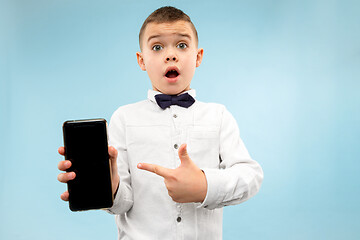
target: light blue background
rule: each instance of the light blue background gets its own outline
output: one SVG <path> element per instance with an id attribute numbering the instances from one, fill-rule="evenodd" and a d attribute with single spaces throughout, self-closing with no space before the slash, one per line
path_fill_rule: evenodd
<path id="1" fill-rule="evenodd" d="M 200 45 L 205 51 L 203 63 L 197 70 L 191 86 L 197 90 L 199 100 L 225 104 L 238 121 L 242 137 L 250 153 L 263 167 L 265 176 L 261 190 L 254 198 L 243 204 L 224 208 L 223 239 L 360 239 L 360 189 L 359 172 L 360 100 L 359 96 L 360 78 L 360 1 L 323 0 L 287 1 L 170 1 L 124 0 L 100 1 L 70 0 L 0 0 L 0 135 L 1 139 L 0 176 L 0 239 L 116 239 L 117 233 L 113 217 L 102 211 L 72 213 L 59 196 L 67 187 L 57 181 L 57 162 L 63 159 L 56 151 L 62 144 L 62 123 L 69 119 L 101 117 L 108 119 L 117 107 L 144 99 L 150 86 L 147 74 L 138 67 L 135 54 L 138 49 L 138 32 L 144 19 L 156 8 L 166 5 L 179 7 L 191 16 L 200 36 Z"/>

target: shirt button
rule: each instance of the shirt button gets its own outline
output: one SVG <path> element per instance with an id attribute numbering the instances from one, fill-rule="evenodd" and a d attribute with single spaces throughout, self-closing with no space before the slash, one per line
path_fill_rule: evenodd
<path id="1" fill-rule="evenodd" d="M 177 220 L 177 222 L 181 222 L 182 218 L 181 220 L 181 217 L 178 217 Z"/>
<path id="2" fill-rule="evenodd" d="M 177 118 L 177 114 L 173 114 L 173 118 Z"/>
<path id="3" fill-rule="evenodd" d="M 174 144 L 174 148 L 177 149 L 178 149 L 178 144 Z"/>

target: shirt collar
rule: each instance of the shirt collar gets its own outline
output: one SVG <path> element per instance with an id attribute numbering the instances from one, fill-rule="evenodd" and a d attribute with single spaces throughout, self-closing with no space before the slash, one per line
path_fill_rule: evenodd
<path id="1" fill-rule="evenodd" d="M 153 90 L 148 90 L 148 99 L 153 102 L 156 103 L 155 96 L 159 94 L 163 94 L 161 92 Z M 178 95 L 184 94 L 182 93 L 187 93 L 193 97 L 195 100 L 196 94 L 196 93 L 195 89 L 190 89 L 190 90 L 183 92 L 180 94 Z"/>

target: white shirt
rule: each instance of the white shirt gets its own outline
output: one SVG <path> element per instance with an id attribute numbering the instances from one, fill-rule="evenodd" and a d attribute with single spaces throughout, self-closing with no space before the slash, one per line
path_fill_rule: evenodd
<path id="1" fill-rule="evenodd" d="M 237 204 L 247 200 L 258 192 L 263 178 L 263 173 L 259 164 L 252 160 L 241 139 L 236 121 L 223 105 L 211 103 L 205 103 L 197 101 L 189 108 L 185 108 L 174 105 L 164 110 L 159 107 L 154 98 L 159 92 L 149 90 L 147 100 L 121 107 L 114 112 L 109 125 L 109 145 L 115 147 L 118 151 L 118 167 L 120 179 L 120 185 L 114 201 L 114 206 L 106 211 L 116 215 L 116 221 L 119 233 L 119 239 L 133 239 L 137 240 L 158 239 L 180 239 L 189 240 L 193 239 L 216 240 L 222 239 L 222 206 Z M 143 162 L 157 164 L 167 168 L 175 168 L 179 166 L 178 147 L 183 143 L 187 143 L 188 154 L 194 163 L 204 171 L 208 185 L 206 199 L 201 203 L 187 203 L 183 204 L 174 202 L 168 194 L 163 178 L 153 173 L 138 169 L 137 164 Z M 195 89 L 187 92 L 195 98 Z"/>

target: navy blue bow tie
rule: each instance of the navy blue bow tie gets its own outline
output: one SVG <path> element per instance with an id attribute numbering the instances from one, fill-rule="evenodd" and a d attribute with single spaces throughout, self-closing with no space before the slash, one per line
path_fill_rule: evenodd
<path id="1" fill-rule="evenodd" d="M 155 95 L 155 97 L 156 101 L 160 108 L 165 109 L 170 106 L 172 105 L 176 105 L 187 108 L 191 106 L 195 101 L 195 100 L 192 96 L 187 93 L 176 96 L 178 95 L 171 95 L 161 94 Z"/>

